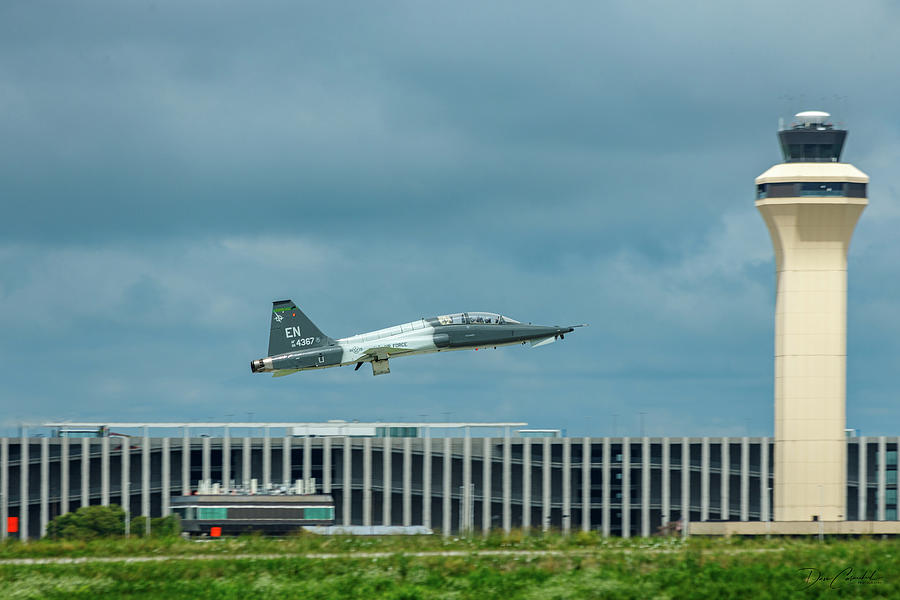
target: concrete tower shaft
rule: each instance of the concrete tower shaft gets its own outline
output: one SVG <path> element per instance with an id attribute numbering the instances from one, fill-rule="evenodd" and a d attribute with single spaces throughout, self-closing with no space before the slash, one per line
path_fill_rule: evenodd
<path id="1" fill-rule="evenodd" d="M 775 425 L 774 514 L 776 521 L 808 521 L 814 518 L 830 521 L 846 519 L 846 444 L 845 437 L 847 252 L 856 223 L 866 204 L 868 176 L 849 164 L 839 162 L 840 147 L 828 163 L 824 152 L 814 149 L 815 163 L 792 160 L 781 134 L 786 162 L 774 166 L 757 178 L 757 206 L 769 230 L 776 256 L 777 288 L 775 324 Z M 830 145 L 834 130 L 818 125 L 823 137 Z M 804 142 L 809 142 L 810 128 L 803 125 Z"/>

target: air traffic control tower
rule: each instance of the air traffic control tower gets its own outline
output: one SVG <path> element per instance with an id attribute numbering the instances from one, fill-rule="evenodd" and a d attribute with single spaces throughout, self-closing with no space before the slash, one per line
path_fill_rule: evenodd
<path id="1" fill-rule="evenodd" d="M 775 428 L 774 521 L 846 520 L 846 442 L 845 438 L 847 261 L 848 248 L 857 221 L 867 203 L 868 176 L 850 164 L 839 161 L 848 131 L 834 128 L 827 112 L 812 111 L 797 113 L 792 124 L 778 132 L 784 161 L 757 177 L 757 207 L 767 225 L 775 251 L 777 282 L 775 325 Z"/>

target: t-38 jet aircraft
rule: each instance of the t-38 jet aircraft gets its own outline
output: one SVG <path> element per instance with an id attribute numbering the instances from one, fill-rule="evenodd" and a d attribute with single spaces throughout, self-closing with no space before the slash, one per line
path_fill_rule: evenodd
<path id="1" fill-rule="evenodd" d="M 335 340 L 321 332 L 296 305 L 291 299 L 273 302 L 268 357 L 251 361 L 251 372 L 272 372 L 275 377 L 291 374 L 299 371 L 355 364 L 357 370 L 366 362 L 371 362 L 374 376 L 389 373 L 389 359 L 401 356 L 455 350 L 488 348 L 529 342 L 536 348 L 553 342 L 582 325 L 564 326 L 542 326 L 522 323 L 499 314 L 478 312 L 453 314 L 419 320 L 371 332 Z"/>

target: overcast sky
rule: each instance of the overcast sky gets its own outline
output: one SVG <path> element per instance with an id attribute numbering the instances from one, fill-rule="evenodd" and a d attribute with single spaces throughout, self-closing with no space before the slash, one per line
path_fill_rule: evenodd
<path id="1" fill-rule="evenodd" d="M 870 205 L 862 216 L 850 251 L 847 422 L 865 435 L 900 434 L 900 173 L 900 35 L 900 8 L 893 2 L 326 2 L 43 2 L 7 0 L 0 7 L 0 432 L 12 433 L 20 421 L 71 420 L 513 420 L 581 435 L 638 435 L 641 412 L 647 435 L 772 435 L 773 427 L 774 266 L 770 238 L 754 206 L 754 178 L 779 159 L 777 121 L 804 109 L 828 110 L 850 130 L 844 157 L 871 176 Z M 277 378 L 250 374 L 249 361 L 266 353 L 271 301 L 291 297 L 326 334 L 341 337 L 437 314 L 483 310 L 541 324 L 591 323 L 556 345 L 421 356 L 392 361 L 391 375 L 372 378 L 371 369 L 332 369 Z"/>

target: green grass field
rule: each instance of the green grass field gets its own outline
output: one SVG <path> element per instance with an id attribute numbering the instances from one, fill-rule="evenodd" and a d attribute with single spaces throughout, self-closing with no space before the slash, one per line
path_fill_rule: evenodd
<path id="1" fill-rule="evenodd" d="M 11 542 L 0 546 L 0 598 L 310 598 L 395 598 L 550 599 L 611 598 L 778 598 L 835 597 L 900 598 L 900 541 L 875 539 L 835 540 L 819 543 L 815 540 L 667 539 L 603 540 L 590 533 L 568 536 L 492 536 L 486 539 L 323 537 L 305 535 L 281 540 L 252 537 L 201 543 L 178 540 L 122 540 L 85 542 Z M 11 564 L 9 560 L 67 558 L 81 557 L 86 561 L 75 564 Z M 90 557 L 172 557 L 152 562 L 98 562 Z M 543 554 L 492 554 L 500 551 L 550 552 Z M 431 554 L 452 551 L 451 557 Z M 816 581 L 816 573 L 827 579 Z"/>

